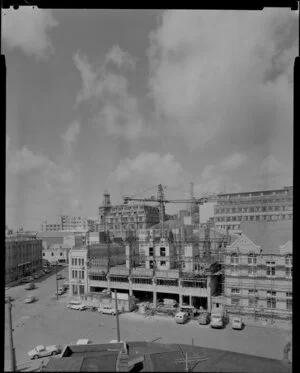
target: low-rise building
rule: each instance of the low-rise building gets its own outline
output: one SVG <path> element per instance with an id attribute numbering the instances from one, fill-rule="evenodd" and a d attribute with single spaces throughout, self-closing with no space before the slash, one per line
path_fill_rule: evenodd
<path id="1" fill-rule="evenodd" d="M 6 237 L 5 240 L 5 284 L 20 280 L 23 276 L 28 276 L 38 271 L 42 268 L 42 240 L 36 238 L 36 236 L 33 236 L 21 234 L 13 234 Z"/>
<path id="2" fill-rule="evenodd" d="M 243 228 L 244 233 L 238 236 L 231 244 L 226 247 L 224 262 L 225 272 L 224 295 L 225 297 L 224 302 L 229 312 L 237 312 L 244 314 L 252 315 L 256 317 L 292 319 L 292 296 L 293 292 L 292 285 L 293 258 L 292 243 L 292 223 L 287 221 L 277 222 L 272 223 L 262 222 L 250 224 Z"/>
<path id="3" fill-rule="evenodd" d="M 88 224 L 87 219 L 86 219 L 79 217 L 72 216 L 66 215 L 62 215 L 61 218 L 61 230 L 66 231 L 75 231 L 73 232 L 80 231 L 87 231 L 88 229 Z"/>
<path id="4" fill-rule="evenodd" d="M 43 259 L 46 260 L 51 263 L 68 263 L 68 259 L 69 255 L 70 247 L 65 245 L 53 244 L 54 245 L 46 246 L 43 250 Z"/>

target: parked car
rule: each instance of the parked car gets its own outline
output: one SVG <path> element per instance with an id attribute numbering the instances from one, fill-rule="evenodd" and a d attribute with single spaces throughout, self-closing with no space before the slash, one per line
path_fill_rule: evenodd
<path id="1" fill-rule="evenodd" d="M 58 289 L 56 293 L 56 295 L 63 295 L 64 293 L 65 292 L 61 289 Z"/>
<path id="2" fill-rule="evenodd" d="M 116 315 L 116 308 L 113 307 L 108 305 L 104 305 L 104 306 L 98 308 L 98 312 L 104 314 Z"/>
<path id="3" fill-rule="evenodd" d="M 187 322 L 185 321 L 187 321 L 189 317 L 188 313 L 184 312 L 178 312 L 175 316 L 175 322 L 178 324 L 183 324 Z"/>
<path id="4" fill-rule="evenodd" d="M 47 268 L 45 268 L 44 271 L 46 274 L 50 273 L 50 270 Z"/>
<path id="5" fill-rule="evenodd" d="M 238 330 L 242 330 L 243 328 L 243 323 L 241 317 L 235 317 L 232 322 L 232 329 Z"/>
<path id="6" fill-rule="evenodd" d="M 183 312 L 187 313 L 189 318 L 192 317 L 194 317 L 197 313 L 198 312 L 196 308 L 191 306 L 181 306 L 179 311 L 182 312 Z"/>
<path id="7" fill-rule="evenodd" d="M 59 280 L 63 279 L 63 276 L 61 274 L 57 274 L 57 279 Z"/>
<path id="8" fill-rule="evenodd" d="M 28 283 L 34 281 L 34 278 L 32 276 L 28 276 L 21 279 L 22 284 L 23 283 Z"/>
<path id="9" fill-rule="evenodd" d="M 48 346 L 41 345 L 37 346 L 32 350 L 28 352 L 28 357 L 29 355 L 30 359 L 36 359 L 48 356 L 54 356 L 61 353 L 62 351 L 62 346 L 58 345 L 54 345 Z"/>
<path id="10" fill-rule="evenodd" d="M 220 329 L 224 327 L 224 323 L 223 316 L 221 313 L 212 313 L 211 318 L 210 324 L 211 328 L 220 328 Z"/>
<path id="11" fill-rule="evenodd" d="M 201 312 L 199 317 L 198 319 L 198 323 L 201 325 L 208 325 L 210 322 L 210 313 L 208 312 Z"/>
<path id="12" fill-rule="evenodd" d="M 36 301 L 36 298 L 33 296 L 29 296 L 31 297 L 26 297 L 24 301 L 24 303 L 32 303 Z"/>
<path id="13" fill-rule="evenodd" d="M 81 303 L 77 301 L 72 301 L 68 304 L 67 308 L 75 310 L 83 311 L 87 309 L 87 307 Z"/>
<path id="14" fill-rule="evenodd" d="M 34 287 L 36 287 L 34 283 L 29 283 L 27 285 L 26 283 L 25 289 L 27 290 L 31 290 L 36 288 Z"/>
<path id="15" fill-rule="evenodd" d="M 38 274 L 34 274 L 33 277 L 34 279 L 38 279 L 40 276 Z"/>

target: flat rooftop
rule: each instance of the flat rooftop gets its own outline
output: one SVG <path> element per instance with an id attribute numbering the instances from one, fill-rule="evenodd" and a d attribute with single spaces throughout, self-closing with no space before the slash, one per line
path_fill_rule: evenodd
<path id="1" fill-rule="evenodd" d="M 146 342 L 128 342 L 129 360 L 142 356 L 144 356 L 144 362 L 140 369 L 135 371 L 147 372 L 164 371 L 182 372 L 185 371 L 185 357 L 187 352 L 188 359 L 197 359 L 189 362 L 189 367 L 193 367 L 193 372 L 291 372 L 291 365 L 279 360 L 265 358 L 233 352 L 188 345 L 165 344 Z M 89 371 L 116 371 L 117 356 L 123 344 L 93 344 L 95 345 L 68 346 L 68 357 L 58 358 L 51 358 L 44 371 L 60 372 L 71 371 Z"/>

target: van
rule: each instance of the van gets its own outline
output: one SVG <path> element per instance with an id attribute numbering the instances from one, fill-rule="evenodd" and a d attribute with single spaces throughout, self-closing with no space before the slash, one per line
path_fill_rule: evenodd
<path id="1" fill-rule="evenodd" d="M 178 312 L 175 316 L 175 320 L 177 324 L 184 324 L 188 319 L 188 314 L 185 312 Z"/>

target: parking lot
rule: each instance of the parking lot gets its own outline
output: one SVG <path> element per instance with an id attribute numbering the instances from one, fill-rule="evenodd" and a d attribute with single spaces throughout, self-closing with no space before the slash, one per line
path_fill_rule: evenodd
<path id="1" fill-rule="evenodd" d="M 55 273 L 40 282 L 37 289 L 30 291 L 24 290 L 24 285 L 10 289 L 7 293 L 14 298 L 12 313 L 14 331 L 13 335 L 16 352 L 17 366 L 22 367 L 33 365 L 26 353 L 37 345 L 66 344 L 82 338 L 86 338 L 98 343 L 104 343 L 117 338 L 116 323 L 115 317 L 88 311 L 78 311 L 67 309 L 68 296 L 61 296 L 58 301 L 55 296 L 56 286 Z M 146 317 L 136 313 L 125 313 L 120 316 L 120 334 L 122 340 L 133 341 L 150 341 L 157 340 L 164 343 L 180 343 L 197 345 L 278 359 L 282 358 L 284 346 L 289 332 L 284 330 L 250 326 L 246 325 L 243 331 L 236 331 L 231 329 L 230 325 L 221 330 L 212 329 L 208 326 L 201 326 L 194 320 L 182 325 L 176 324 L 173 318 L 165 316 Z M 24 305 L 23 300 L 28 293 L 35 295 L 38 299 L 36 303 Z M 67 276 L 67 268 L 61 271 L 65 277 L 60 283 L 66 282 Z M 7 332 L 6 335 L 6 360 L 8 356 L 7 343 Z"/>

